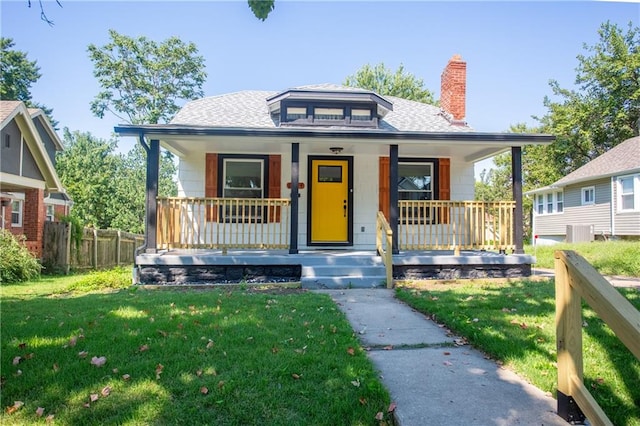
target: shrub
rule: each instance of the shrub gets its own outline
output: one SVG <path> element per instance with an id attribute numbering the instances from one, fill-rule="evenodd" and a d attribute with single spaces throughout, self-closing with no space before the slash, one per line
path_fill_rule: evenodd
<path id="1" fill-rule="evenodd" d="M 38 278 L 41 270 L 41 266 L 39 262 L 31 252 L 16 239 L 9 231 L 2 229 L 0 232 L 0 253 L 3 253 L 0 257 L 0 284 L 7 283 L 16 283 Z"/>
<path id="2" fill-rule="evenodd" d="M 87 274 L 72 284 L 66 289 L 69 291 L 89 291 L 107 289 L 120 289 L 130 287 L 132 283 L 132 273 L 130 268 L 121 267 L 117 267 L 109 270 L 94 271 Z"/>

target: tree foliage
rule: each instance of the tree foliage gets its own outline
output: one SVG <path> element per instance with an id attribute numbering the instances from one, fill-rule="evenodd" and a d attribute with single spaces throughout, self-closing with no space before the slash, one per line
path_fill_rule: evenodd
<path id="1" fill-rule="evenodd" d="M 89 45 L 88 50 L 90 58 L 94 65 L 94 74 L 102 88 L 91 103 L 91 110 L 98 118 L 103 118 L 107 110 L 130 124 L 154 124 L 162 122 L 168 122 L 179 109 L 178 100 L 191 100 L 203 96 L 202 86 L 207 76 L 204 67 L 204 60 L 193 43 L 185 43 L 177 37 L 172 37 L 162 42 L 158 43 L 143 36 L 135 38 L 120 34 L 114 30 L 109 30 L 110 42 L 103 46 Z"/>
<path id="2" fill-rule="evenodd" d="M 270 12 L 274 10 L 275 4 L 275 0 L 248 0 L 248 4 L 256 18 L 260 19 L 262 21 L 266 20 Z"/>
<path id="3" fill-rule="evenodd" d="M 16 100 L 23 101 L 29 108 L 39 108 L 46 114 L 55 129 L 58 123 L 52 117 L 52 109 L 32 101 L 31 86 L 41 78 L 40 68 L 35 60 L 29 60 L 25 52 L 13 49 L 15 45 L 13 39 L 1 37 L 0 40 L 0 99 L 5 100 Z"/>
<path id="4" fill-rule="evenodd" d="M 640 28 L 629 25 L 625 34 L 618 26 L 607 21 L 603 23 L 598 31 L 600 38 L 599 42 L 593 46 L 583 45 L 588 54 L 577 56 L 576 81 L 577 90 L 562 89 L 556 80 L 549 82 L 553 93 L 560 100 L 554 101 L 547 97 L 544 102 L 549 112 L 541 120 L 544 130 L 557 135 L 557 141 L 553 146 L 553 154 L 552 159 L 559 174 L 565 175 L 587 163 L 627 139 L 639 134 L 640 122 Z"/>
<path id="5" fill-rule="evenodd" d="M 112 228 L 140 234 L 144 230 L 146 168 L 143 149 L 138 145 L 125 155 L 115 153 L 117 146 L 115 141 L 108 141 L 97 138 L 87 132 L 71 131 L 65 128 L 63 137 L 65 150 L 57 154 L 56 169 L 64 186 L 74 202 L 70 215 L 84 225 L 104 229 Z M 175 164 L 166 152 L 161 158 L 160 169 L 159 194 L 166 196 L 175 196 L 177 189 L 173 178 L 175 174 Z"/>
<path id="6" fill-rule="evenodd" d="M 380 63 L 374 66 L 366 64 L 362 67 L 353 75 L 347 77 L 344 84 L 350 87 L 356 87 L 373 91 L 381 95 L 388 95 L 430 104 L 436 104 L 432 93 L 425 87 L 422 79 L 419 79 L 412 74 L 405 72 L 402 63 L 395 72 L 385 67 L 384 63 Z"/>

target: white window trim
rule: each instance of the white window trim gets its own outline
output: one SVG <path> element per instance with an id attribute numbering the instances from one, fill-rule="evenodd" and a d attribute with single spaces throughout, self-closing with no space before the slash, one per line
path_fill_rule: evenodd
<path id="1" fill-rule="evenodd" d="M 640 211 L 640 174 L 636 174 L 632 175 L 628 175 L 622 176 L 617 177 L 617 186 L 616 190 L 617 194 L 617 211 L 621 213 L 635 212 Z M 633 209 L 623 209 L 622 196 L 622 180 L 628 179 L 632 179 L 633 185 L 634 207 Z"/>
<path id="2" fill-rule="evenodd" d="M 261 180 L 260 191 L 260 198 L 264 198 L 265 190 L 265 181 L 264 173 L 265 161 L 261 159 L 245 158 L 240 157 L 238 158 L 225 158 L 223 162 L 223 174 L 222 178 L 223 182 L 222 195 L 224 199 L 225 195 L 225 190 L 230 189 L 245 189 L 243 188 L 226 188 L 227 168 L 227 164 L 235 162 L 237 163 L 241 162 L 246 163 L 250 162 L 255 163 L 259 163 L 260 167 L 260 176 Z"/>
<path id="3" fill-rule="evenodd" d="M 587 187 L 582 187 L 580 191 L 581 191 L 581 205 L 585 206 L 590 205 L 594 205 L 595 203 L 595 186 L 591 186 Z M 589 201 L 585 201 L 585 193 L 587 193 L 587 191 L 591 191 L 593 194 L 593 200 Z"/>
<path id="4" fill-rule="evenodd" d="M 18 203 L 19 207 L 17 211 L 12 208 L 11 213 L 11 226 L 14 227 L 22 227 L 23 225 L 23 214 L 24 204 L 23 200 L 13 200 L 12 203 Z M 14 223 L 13 220 L 13 215 L 14 213 L 18 213 L 18 221 Z"/>
<path id="5" fill-rule="evenodd" d="M 55 205 L 53 204 L 45 204 L 45 220 L 48 221 L 55 221 Z M 51 214 L 49 214 L 49 209 L 51 209 Z"/>

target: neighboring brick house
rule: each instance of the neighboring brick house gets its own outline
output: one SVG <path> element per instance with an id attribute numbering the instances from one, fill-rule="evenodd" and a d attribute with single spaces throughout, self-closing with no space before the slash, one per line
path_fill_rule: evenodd
<path id="1" fill-rule="evenodd" d="M 1 124 L 0 143 L 0 192 L 1 210 L 0 225 L 15 235 L 24 236 L 24 243 L 37 257 L 41 257 L 44 225 L 45 221 L 55 221 L 59 217 L 68 214 L 72 203 L 65 191 L 55 170 L 55 153 L 62 150 L 61 141 L 42 110 L 29 108 L 21 101 L 0 101 L 0 120 Z"/>

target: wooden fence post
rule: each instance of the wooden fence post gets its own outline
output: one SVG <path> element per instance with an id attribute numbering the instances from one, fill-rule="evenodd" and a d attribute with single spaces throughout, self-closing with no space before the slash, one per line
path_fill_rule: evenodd
<path id="1" fill-rule="evenodd" d="M 559 416 L 571 423 L 582 423 L 586 418 L 573 398 L 574 392 L 574 376 L 582 383 L 583 377 L 581 297 L 572 289 L 571 280 L 564 262 L 556 251 L 555 258 L 556 317 L 557 368 L 558 372 L 557 407 Z"/>
<path id="2" fill-rule="evenodd" d="M 122 231 L 118 230 L 116 236 L 116 266 L 119 266 L 121 262 L 121 232 Z"/>
<path id="3" fill-rule="evenodd" d="M 98 231 L 94 227 L 93 232 L 93 248 L 92 265 L 94 269 L 98 269 Z"/>

